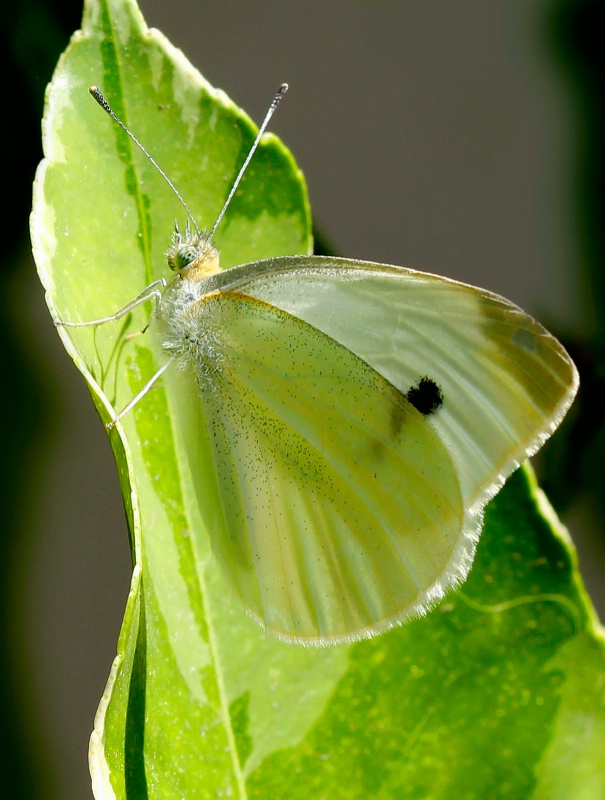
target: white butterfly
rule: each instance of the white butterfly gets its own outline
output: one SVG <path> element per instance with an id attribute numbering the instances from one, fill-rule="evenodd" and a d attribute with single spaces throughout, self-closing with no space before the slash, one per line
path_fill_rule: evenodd
<path id="1" fill-rule="evenodd" d="M 577 391 L 578 374 L 563 346 L 538 323 L 512 303 L 492 293 L 436 276 L 398 267 L 343 259 L 305 256 L 269 259 L 221 271 L 211 238 L 223 213 L 209 236 L 195 230 L 175 231 L 167 261 L 177 273 L 172 281 L 153 284 L 132 303 L 107 319 L 116 319 L 138 303 L 156 298 L 155 320 L 170 359 L 114 421 L 128 411 L 175 360 L 195 377 L 199 391 L 198 414 L 186 443 L 195 477 L 201 459 L 213 464 L 212 474 L 197 482 L 200 510 L 209 530 L 213 549 L 242 603 L 264 626 L 286 640 L 321 645 L 371 636 L 425 612 L 467 576 L 481 529 L 483 509 L 516 467 L 537 450 L 561 422 Z"/>

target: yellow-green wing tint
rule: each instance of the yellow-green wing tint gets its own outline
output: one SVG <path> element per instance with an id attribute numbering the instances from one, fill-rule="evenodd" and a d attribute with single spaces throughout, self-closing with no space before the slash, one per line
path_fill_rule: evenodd
<path id="1" fill-rule="evenodd" d="M 512 471 L 536 450 L 557 427 L 576 394 L 578 379 L 576 369 L 563 347 L 543 327 L 514 304 L 490 292 L 425 273 L 397 267 L 334 258 L 296 257 L 266 260 L 231 270 L 221 276 L 225 288 L 232 287 L 272 304 L 312 324 L 356 354 L 405 394 L 425 376 L 436 384 L 443 395 L 443 406 L 427 418 L 454 461 L 465 506 L 478 513 Z"/>
<path id="2" fill-rule="evenodd" d="M 463 508 L 456 467 L 438 434 L 398 390 L 349 350 L 305 322 L 263 302 L 235 293 L 206 295 L 191 308 L 189 334 L 197 339 L 197 368 L 201 400 L 198 436 L 190 437 L 189 446 L 202 511 L 210 531 L 213 549 L 237 594 L 266 627 L 285 638 L 318 644 L 369 636 L 424 611 L 442 597 L 445 589 L 466 577 L 481 520 Z M 200 453 L 210 453 L 216 469 L 212 481 L 195 473 Z"/>

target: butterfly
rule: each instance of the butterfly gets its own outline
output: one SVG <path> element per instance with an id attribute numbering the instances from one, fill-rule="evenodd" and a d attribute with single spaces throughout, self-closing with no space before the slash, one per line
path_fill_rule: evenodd
<path id="1" fill-rule="evenodd" d="M 292 256 L 262 260 L 222 271 L 212 237 L 282 93 L 280 88 L 213 230 L 207 235 L 188 223 L 183 233 L 176 226 L 167 259 L 175 277 L 153 283 L 137 299 L 110 317 L 82 324 L 96 324 L 121 317 L 141 302 L 156 301 L 152 319 L 168 357 L 164 365 L 110 424 L 116 424 L 173 364 L 195 378 L 197 408 L 186 443 L 194 476 L 200 458 L 213 464 L 212 476 L 196 486 L 200 508 L 216 556 L 233 589 L 250 613 L 267 629 L 289 642 L 321 645 L 373 636 L 427 611 L 468 575 L 483 522 L 483 509 L 513 471 L 542 445 L 560 423 L 577 392 L 578 372 L 564 348 L 544 327 L 510 301 L 483 289 L 407 268 L 334 257 Z M 92 87 L 93 96 L 118 121 L 101 93 Z"/>

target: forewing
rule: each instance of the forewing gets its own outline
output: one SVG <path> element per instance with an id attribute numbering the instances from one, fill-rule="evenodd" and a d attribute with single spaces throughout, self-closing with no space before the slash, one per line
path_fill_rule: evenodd
<path id="1" fill-rule="evenodd" d="M 190 311 L 199 343 L 196 367 L 200 386 L 202 433 L 214 460 L 216 482 L 199 482 L 200 505 L 210 531 L 214 551 L 241 600 L 266 626 L 287 639 L 324 643 L 370 635 L 423 611 L 442 596 L 445 588 L 466 576 L 481 519 L 464 512 L 455 465 L 437 433 L 397 389 L 350 351 L 305 322 L 263 302 L 234 293 L 206 295 Z M 191 441 L 194 462 L 197 441 Z"/>
<path id="2" fill-rule="evenodd" d="M 397 267 L 330 258 L 292 257 L 265 261 L 231 270 L 219 277 L 224 283 L 272 304 L 317 327 L 363 359 L 405 395 L 427 377 L 440 391 L 444 402 L 439 412 L 427 418 L 453 458 L 465 506 L 479 511 L 511 472 L 540 446 L 559 424 L 577 391 L 578 377 L 573 363 L 560 343 L 532 318 L 516 306 L 495 294 L 432 275 Z"/>

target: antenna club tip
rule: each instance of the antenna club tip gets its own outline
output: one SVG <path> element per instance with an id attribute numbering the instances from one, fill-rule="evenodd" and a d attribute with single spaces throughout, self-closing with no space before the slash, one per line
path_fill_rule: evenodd
<path id="1" fill-rule="evenodd" d="M 289 87 L 288 83 L 284 82 L 279 88 L 278 93 L 280 94 L 284 94 L 288 91 Z"/>
<path id="2" fill-rule="evenodd" d="M 94 99 L 100 105 L 106 110 L 108 109 L 108 105 L 106 100 L 100 89 L 94 85 L 89 88 L 89 92 Z"/>

